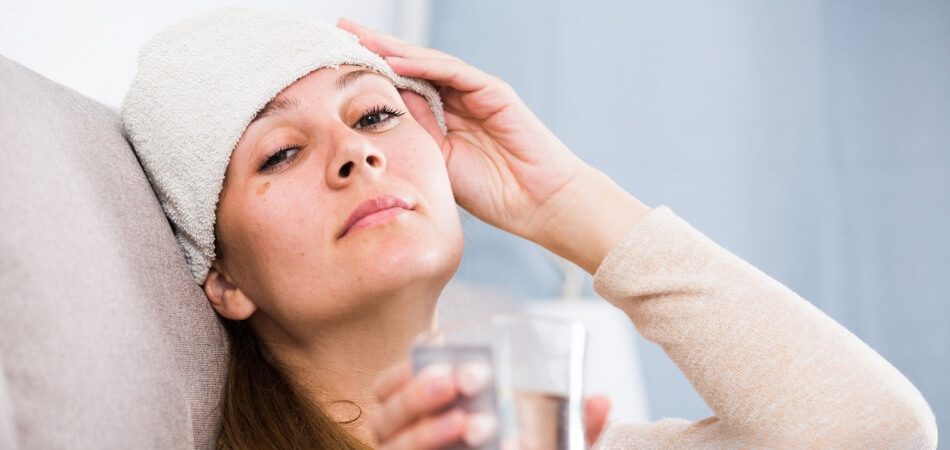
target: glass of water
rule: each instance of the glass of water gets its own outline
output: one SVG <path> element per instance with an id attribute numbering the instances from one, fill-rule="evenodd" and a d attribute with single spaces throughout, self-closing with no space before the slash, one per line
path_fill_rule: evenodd
<path id="1" fill-rule="evenodd" d="M 474 448 L 463 442 L 451 448 L 456 449 L 546 450 L 551 449 L 578 450 L 587 449 L 583 423 L 583 376 L 585 333 L 583 326 L 578 323 L 532 315 L 496 315 L 485 318 L 459 322 L 422 334 L 413 345 L 412 356 L 414 369 L 417 373 L 429 367 L 451 368 L 457 372 L 462 367 L 478 367 L 476 371 L 487 375 L 478 392 L 464 394 L 449 408 L 459 408 L 492 420 L 495 427 L 491 437 Z"/>

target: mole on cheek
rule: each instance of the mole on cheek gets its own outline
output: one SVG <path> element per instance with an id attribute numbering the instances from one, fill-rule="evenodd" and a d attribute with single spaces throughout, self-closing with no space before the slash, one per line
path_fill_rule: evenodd
<path id="1" fill-rule="evenodd" d="M 264 195 L 269 188 L 271 183 L 268 181 L 258 187 L 257 191 L 257 195 Z"/>

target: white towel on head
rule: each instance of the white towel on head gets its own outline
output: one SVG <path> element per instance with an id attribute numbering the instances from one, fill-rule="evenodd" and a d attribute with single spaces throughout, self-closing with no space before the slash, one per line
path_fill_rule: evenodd
<path id="1" fill-rule="evenodd" d="M 203 285 L 215 255 L 214 229 L 216 208 L 231 153 L 248 125 L 262 108 L 283 90 L 300 78 L 319 68 L 351 64 L 371 68 L 390 78 L 398 88 L 415 91 L 426 98 L 443 132 L 445 128 L 441 102 L 435 89 L 425 81 L 396 75 L 383 59 L 360 45 L 356 37 L 338 28 L 321 24 L 309 18 L 242 8 L 226 8 L 202 15 L 167 28 L 146 44 L 140 52 L 138 71 L 122 106 L 122 121 L 128 136 L 173 228 L 194 278 Z"/>

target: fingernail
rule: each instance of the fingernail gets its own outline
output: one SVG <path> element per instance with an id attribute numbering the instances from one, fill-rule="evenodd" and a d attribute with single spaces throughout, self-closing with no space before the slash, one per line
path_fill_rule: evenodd
<path id="1" fill-rule="evenodd" d="M 461 418 L 460 412 L 457 410 L 448 413 L 442 418 L 438 421 L 438 427 L 440 431 L 443 435 L 448 435 L 453 434 L 457 423 Z"/>
<path id="2" fill-rule="evenodd" d="M 500 450 L 520 450 L 528 446 L 522 446 L 519 439 L 515 437 L 510 437 L 502 441 L 500 446 Z"/>
<path id="3" fill-rule="evenodd" d="M 456 375 L 460 392 L 464 395 L 470 397 L 475 395 L 482 391 L 489 383 L 492 377 L 491 369 L 486 363 L 478 361 L 471 361 L 463 364 L 458 370 Z"/>
<path id="4" fill-rule="evenodd" d="M 421 376 L 442 377 L 446 376 L 451 375 L 452 371 L 452 366 L 447 363 L 433 363 L 422 368 L 418 375 Z"/>
<path id="5" fill-rule="evenodd" d="M 431 398 L 441 398 L 445 393 L 451 389 L 452 379 L 451 380 L 452 368 L 450 365 L 443 363 L 436 363 L 424 367 L 420 372 L 420 377 L 425 377 L 427 385 L 426 389 Z"/>
<path id="6" fill-rule="evenodd" d="M 448 376 L 438 376 L 429 380 L 428 383 L 427 389 L 430 396 L 435 399 L 439 399 L 452 389 L 452 379 Z"/>
<path id="7" fill-rule="evenodd" d="M 487 443 L 495 434 L 497 430 L 497 421 L 493 415 L 481 413 L 474 413 L 469 416 L 467 427 L 463 439 L 467 446 L 472 447 L 479 447 Z"/>

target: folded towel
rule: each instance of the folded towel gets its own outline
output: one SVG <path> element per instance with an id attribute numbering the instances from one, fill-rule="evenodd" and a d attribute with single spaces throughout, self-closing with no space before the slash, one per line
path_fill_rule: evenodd
<path id="1" fill-rule="evenodd" d="M 168 27 L 145 45 L 139 53 L 137 74 L 123 103 L 121 111 L 124 128 L 175 232 L 195 280 L 203 285 L 215 255 L 215 212 L 231 153 L 248 125 L 262 108 L 288 86 L 314 70 L 348 64 L 371 68 L 391 79 L 397 88 L 415 91 L 426 98 L 440 126 L 445 131 L 442 105 L 436 90 L 425 81 L 397 76 L 383 59 L 360 45 L 356 37 L 335 27 L 324 25 L 305 17 L 241 8 L 224 8 Z"/>

